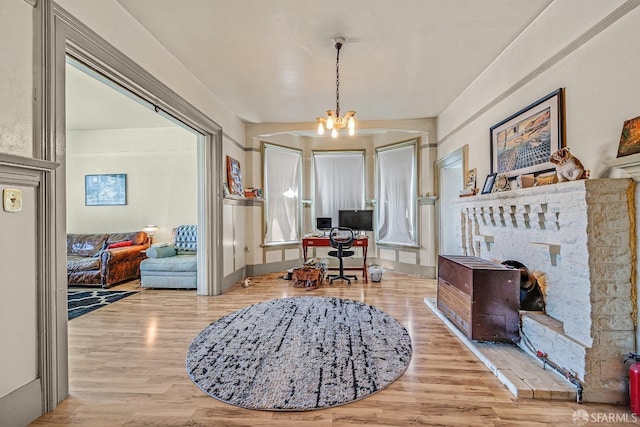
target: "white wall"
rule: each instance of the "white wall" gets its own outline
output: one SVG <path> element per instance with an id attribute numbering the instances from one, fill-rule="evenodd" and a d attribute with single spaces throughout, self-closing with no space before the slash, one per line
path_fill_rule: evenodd
<path id="1" fill-rule="evenodd" d="M 72 233 L 119 232 L 141 230 L 147 223 L 160 226 L 154 237 L 154 242 L 169 242 L 172 227 L 182 224 L 197 224 L 197 135 L 178 127 L 164 128 L 104 130 L 96 131 L 70 131 L 67 136 L 67 232 Z M 127 173 L 127 206 L 85 206 L 84 194 L 84 177 L 88 174 L 109 174 L 114 173 Z"/>
<path id="2" fill-rule="evenodd" d="M 612 12 L 619 6 L 634 6 L 639 2 L 585 0 L 553 2 L 536 21 L 531 24 L 438 118 L 438 154 L 440 158 L 465 144 L 469 144 L 470 168 L 478 167 L 478 181 L 482 183 L 490 168 L 489 147 L 489 128 L 503 119 L 560 87 L 566 88 L 566 109 L 567 145 L 592 173 L 592 177 L 598 177 L 605 173 L 604 160 L 616 157 L 623 120 L 640 115 L 640 87 L 637 80 L 638 57 L 635 53 L 640 35 L 640 8 Z"/>
<path id="3" fill-rule="evenodd" d="M 30 187 L 2 184 L 0 188 L 0 195 L 5 188 L 14 188 L 22 191 L 23 199 L 23 210 L 15 213 L 6 212 L 0 208 L 0 234 L 4 243 L 0 249 L 0 264 L 3 273 L 0 283 L 0 343 L 0 398 L 34 380 L 38 375 L 37 335 L 36 290 L 36 256 L 34 244 L 36 237 L 35 229 L 37 208 L 34 188 Z M 15 329 L 18 324 L 20 328 L 20 333 Z"/>

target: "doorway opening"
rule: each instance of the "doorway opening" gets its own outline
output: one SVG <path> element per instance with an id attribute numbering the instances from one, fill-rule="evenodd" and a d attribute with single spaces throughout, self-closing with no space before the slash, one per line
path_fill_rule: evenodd
<path id="1" fill-rule="evenodd" d="M 435 171 L 436 183 L 435 187 L 438 192 L 438 197 L 436 205 L 436 220 L 439 237 L 437 254 L 457 255 L 460 254 L 460 245 L 455 240 L 455 235 L 451 232 L 455 229 L 453 221 L 455 217 L 453 209 L 453 200 L 465 186 L 465 173 L 468 168 L 468 144 L 447 155 L 435 162 Z"/>
<path id="2" fill-rule="evenodd" d="M 157 227 L 153 236 L 154 243 L 170 242 L 172 228 L 184 224 L 198 224 L 197 142 L 201 135 L 191 128 L 155 110 L 154 106 L 71 57 L 67 56 L 65 71 L 66 79 L 66 179 L 67 233 L 115 233 L 141 231 L 149 224 Z M 124 204 L 96 206 L 88 201 L 86 177 L 111 175 L 123 175 L 126 182 Z"/>

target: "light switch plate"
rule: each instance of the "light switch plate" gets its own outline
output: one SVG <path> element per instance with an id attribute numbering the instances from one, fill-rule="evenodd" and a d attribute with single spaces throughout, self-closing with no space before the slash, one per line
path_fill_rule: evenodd
<path id="1" fill-rule="evenodd" d="M 22 194 L 21 190 L 15 189 L 10 189 L 8 188 L 3 190 L 3 207 L 5 211 L 10 212 L 18 212 L 22 210 Z"/>

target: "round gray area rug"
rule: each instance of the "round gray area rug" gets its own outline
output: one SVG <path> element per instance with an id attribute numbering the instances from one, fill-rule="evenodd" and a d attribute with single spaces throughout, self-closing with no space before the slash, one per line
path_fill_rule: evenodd
<path id="1" fill-rule="evenodd" d="M 212 397 L 239 407 L 262 410 L 310 410 L 331 407 L 361 399 L 386 387 L 404 373 L 412 356 L 411 339 L 406 329 L 394 318 L 375 307 L 355 301 L 331 297 L 316 297 L 310 296 L 278 299 L 249 306 L 228 315 L 210 324 L 193 339 L 188 351 L 186 365 L 189 376 L 199 388 Z"/>

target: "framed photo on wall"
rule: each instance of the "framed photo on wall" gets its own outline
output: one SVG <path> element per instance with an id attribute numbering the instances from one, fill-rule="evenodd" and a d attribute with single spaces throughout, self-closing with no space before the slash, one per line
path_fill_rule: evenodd
<path id="1" fill-rule="evenodd" d="M 239 161 L 229 156 L 226 156 L 227 168 L 227 180 L 230 194 L 240 196 L 244 196 L 243 189 L 242 178 Z"/>
<path id="2" fill-rule="evenodd" d="M 549 160 L 552 153 L 565 146 L 564 88 L 560 88 L 503 120 L 490 128 L 491 172 L 510 177 L 553 169 L 554 165 Z"/>
<path id="3" fill-rule="evenodd" d="M 127 204 L 126 191 L 126 174 L 98 174 L 94 175 L 85 175 L 85 206 L 114 206 Z"/>

